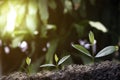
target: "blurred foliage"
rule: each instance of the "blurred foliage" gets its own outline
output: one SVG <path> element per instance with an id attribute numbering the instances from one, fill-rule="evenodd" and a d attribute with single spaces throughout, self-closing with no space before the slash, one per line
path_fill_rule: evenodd
<path id="1" fill-rule="evenodd" d="M 10 54 L 8 60 L 9 62 L 9 58 L 10 58 L 17 55 L 19 57 L 17 53 L 25 53 L 24 55 L 22 54 L 18 54 L 23 56 L 25 57 L 22 57 L 23 62 L 21 66 L 22 68 L 25 64 L 25 60 L 26 56 L 29 56 L 33 60 L 31 65 L 34 71 L 33 72 L 39 70 L 39 65 L 44 64 L 42 63 L 50 64 L 55 62 L 53 58 L 55 58 L 53 56 L 56 52 L 58 56 L 61 59 L 64 55 L 71 54 L 72 56 L 67 63 L 73 63 L 71 62 L 80 63 L 82 62 L 80 60 L 76 61 L 77 57 L 79 57 L 73 54 L 77 52 L 71 47 L 71 43 L 79 43 L 79 40 L 87 37 L 88 31 L 92 29 L 95 34 L 99 34 L 97 38 L 99 43 L 99 38 L 103 37 L 104 37 L 104 34 L 107 35 L 107 38 L 108 39 L 104 38 L 101 39 L 112 40 L 108 42 L 109 41 L 101 41 L 100 45 L 102 45 L 102 44 L 108 45 L 109 43 L 112 44 L 112 43 L 116 44 L 117 40 L 113 38 L 119 37 L 118 36 L 119 31 L 116 26 L 113 31 L 113 26 L 108 25 L 107 20 L 107 19 L 111 17 L 109 15 L 105 17 L 106 14 L 109 14 L 109 7 L 104 9 L 102 5 L 100 6 L 97 4 L 102 4 L 102 1 L 103 1 L 104 4 L 106 2 L 104 0 L 18 0 L 0 0 L 0 38 L 2 43 L 1 45 L 3 46 L 0 46 L 3 53 L 7 53 L 6 52 L 3 48 L 7 46 L 10 50 Z M 7 67 L 6 61 L 7 63 L 7 60 L 3 58 L 4 63 Z M 98 44 L 99 50 L 104 47 L 102 46 L 102 47 Z M 104 31 L 105 30 L 109 31 L 107 33 L 103 33 Z M 112 34 L 112 39 L 109 39 L 108 37 L 111 36 Z M 6 58 L 6 54 L 2 54 L 4 55 L 2 56 Z M 115 32 L 116 30 L 117 28 L 117 33 Z M 3 69 L 3 71 L 5 70 L 7 69 Z M 101 28 L 97 27 L 100 26 Z"/>
<path id="2" fill-rule="evenodd" d="M 1 33 L 0 38 L 6 41 L 7 40 L 13 41 L 12 43 L 14 43 L 13 46 L 16 47 L 17 47 L 19 41 L 20 43 L 21 41 L 27 39 L 25 38 L 30 39 L 31 39 L 35 37 L 35 35 L 40 34 L 40 37 L 46 37 L 47 35 L 47 30 L 50 29 L 54 28 L 55 28 L 55 27 L 51 25 L 51 27 L 49 28 L 48 19 L 49 17 L 48 6 L 49 8 L 48 3 L 51 4 L 50 7 L 50 8 L 55 9 L 56 7 L 55 2 L 54 4 L 54 0 L 33 0 L 35 1 L 29 0 L 23 0 L 19 1 L 19 4 L 18 1 L 12 0 L 5 0 L 7 1 L 2 0 L 0 5 L 0 31 L 1 29 L 0 33 L 0 35 Z M 16 43 L 16 45 L 15 46 L 14 40 Z M 17 38 L 19 39 L 16 39 Z"/>

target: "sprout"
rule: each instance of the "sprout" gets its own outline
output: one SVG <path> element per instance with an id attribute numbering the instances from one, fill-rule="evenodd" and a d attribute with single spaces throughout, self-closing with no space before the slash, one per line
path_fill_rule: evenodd
<path id="1" fill-rule="evenodd" d="M 60 65 L 64 63 L 70 56 L 70 55 L 65 56 L 59 60 L 58 56 L 55 54 L 54 59 L 55 60 L 57 64 L 56 65 L 54 64 L 44 64 L 39 67 L 56 67 L 58 69 Z"/>
<path id="2" fill-rule="evenodd" d="M 79 51 L 83 53 L 81 54 L 83 54 L 87 57 L 90 57 L 92 61 L 90 61 L 94 63 L 96 58 L 100 58 L 111 54 L 119 49 L 118 46 L 108 46 L 103 49 L 100 51 L 95 55 L 96 49 L 96 47 L 95 42 L 96 44 L 95 40 L 96 41 L 94 37 L 94 35 L 92 31 L 90 31 L 89 34 L 89 40 L 91 44 L 92 49 L 92 53 L 90 53 L 87 49 L 80 45 L 76 44 L 72 44 L 73 47 Z"/>

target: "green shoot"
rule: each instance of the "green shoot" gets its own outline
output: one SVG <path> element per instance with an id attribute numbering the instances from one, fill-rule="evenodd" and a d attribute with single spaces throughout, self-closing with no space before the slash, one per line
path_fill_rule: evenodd
<path id="1" fill-rule="evenodd" d="M 94 63 L 95 63 L 95 59 L 103 57 L 111 54 L 119 49 L 118 46 L 108 46 L 103 49 L 100 51 L 95 55 L 94 50 L 93 52 L 94 43 L 95 45 L 95 40 L 94 35 L 92 31 L 90 31 L 89 34 L 89 40 L 92 48 L 92 52 L 94 53 L 90 53 L 87 49 L 80 45 L 76 44 L 72 44 L 73 47 L 79 51 L 83 53 L 81 54 L 83 54 L 87 57 L 90 57 L 91 58 L 91 62 Z"/>
<path id="2" fill-rule="evenodd" d="M 31 63 L 31 58 L 27 57 L 26 60 L 26 64 L 29 66 Z"/>
<path id="3" fill-rule="evenodd" d="M 54 59 L 56 63 L 57 64 L 44 64 L 39 67 L 55 67 L 57 70 L 60 66 L 60 65 L 64 63 L 70 56 L 70 55 L 65 56 L 59 60 L 58 56 L 55 54 Z"/>
<path id="4" fill-rule="evenodd" d="M 30 73 L 31 67 L 30 69 L 31 62 L 31 58 L 27 57 L 25 61 L 26 61 L 27 67 L 26 71 L 29 75 Z"/>

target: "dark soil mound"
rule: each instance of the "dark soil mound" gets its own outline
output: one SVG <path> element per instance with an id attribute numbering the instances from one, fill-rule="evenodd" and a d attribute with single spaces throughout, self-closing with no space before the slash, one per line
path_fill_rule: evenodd
<path id="1" fill-rule="evenodd" d="M 9 76 L 5 76 L 0 79 L 3 80 L 120 80 L 120 64 L 119 62 L 109 61 L 104 61 L 106 62 L 97 63 L 93 65 L 71 65 L 67 66 L 62 70 L 54 72 L 43 72 L 35 74 L 29 76 L 24 73 L 18 73 L 10 74 Z"/>

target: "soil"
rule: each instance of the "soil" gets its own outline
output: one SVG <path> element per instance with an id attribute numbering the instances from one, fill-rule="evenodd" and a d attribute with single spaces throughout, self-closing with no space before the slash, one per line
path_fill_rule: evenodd
<path id="1" fill-rule="evenodd" d="M 1 80 L 120 80 L 120 64 L 119 62 L 111 61 L 104 61 L 104 62 L 92 64 L 90 65 L 78 65 L 74 64 L 66 66 L 65 67 L 64 69 L 56 71 L 47 71 L 36 73 L 37 74 L 28 75 L 25 73 L 20 72 L 16 72 L 12 74 L 10 74 L 7 76 L 2 76 L 0 79 Z"/>

